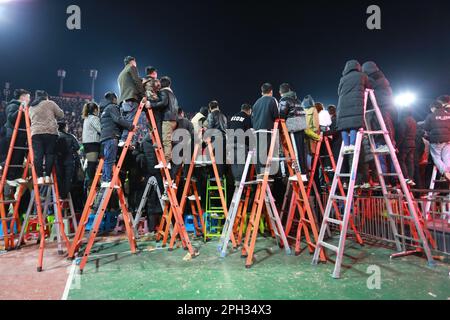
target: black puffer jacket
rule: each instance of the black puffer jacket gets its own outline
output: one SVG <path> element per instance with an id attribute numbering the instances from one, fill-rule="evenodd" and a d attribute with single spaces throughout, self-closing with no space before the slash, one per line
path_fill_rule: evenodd
<path id="1" fill-rule="evenodd" d="M 100 107 L 103 111 L 100 118 L 101 126 L 101 135 L 100 139 L 102 143 L 107 140 L 116 138 L 120 138 L 123 127 L 129 130 L 133 130 L 133 124 L 123 119 L 122 115 L 121 117 L 119 106 L 111 102 L 107 101 L 103 101 Z"/>
<path id="2" fill-rule="evenodd" d="M 12 136 L 17 118 L 21 103 L 20 101 L 16 100 L 12 100 L 7 106 L 5 111 L 6 113 L 6 121 L 5 125 L 7 136 L 10 137 Z M 25 129 L 26 127 L 25 120 L 24 116 L 22 116 L 20 124 L 20 129 Z"/>
<path id="3" fill-rule="evenodd" d="M 280 116 L 283 120 L 284 119 L 299 117 L 306 117 L 306 113 L 304 109 L 303 108 L 301 103 L 297 97 L 296 93 L 292 91 L 288 92 L 288 93 L 284 94 L 280 101 L 279 106 L 280 111 Z"/>
<path id="4" fill-rule="evenodd" d="M 400 124 L 396 140 L 399 148 L 401 150 L 411 149 L 416 147 L 417 122 L 415 120 L 410 114 L 405 118 L 404 118 Z"/>
<path id="5" fill-rule="evenodd" d="M 380 109 L 389 111 L 390 112 L 395 111 L 393 99 L 393 92 L 391 86 L 389 82 L 383 73 L 374 62 L 369 61 L 363 64 L 362 69 L 364 73 L 368 76 L 369 80 L 371 86 L 374 90 L 377 102 L 380 108 Z"/>
<path id="6" fill-rule="evenodd" d="M 339 97 L 339 101 L 337 109 L 337 125 L 339 130 L 361 129 L 364 126 L 363 113 L 364 96 L 366 88 L 370 88 L 369 80 L 366 74 L 362 72 L 361 65 L 356 60 L 348 61 L 343 72 L 343 76 L 340 81 L 338 92 Z"/>
<path id="7" fill-rule="evenodd" d="M 178 108 L 179 108 L 177 99 L 173 92 L 170 88 L 162 88 L 159 93 L 159 101 L 150 101 L 152 108 L 161 113 L 161 121 L 177 121 L 178 115 Z"/>
<path id="8" fill-rule="evenodd" d="M 227 117 L 219 110 L 213 110 L 208 116 L 208 129 L 216 129 L 220 131 L 225 135 L 226 135 L 227 125 Z"/>
<path id="9" fill-rule="evenodd" d="M 429 140 L 431 144 L 445 143 L 450 142 L 450 110 L 441 108 L 435 111 L 435 113 L 431 114 L 427 117 L 423 127 L 425 131 L 427 131 L 429 135 Z"/>

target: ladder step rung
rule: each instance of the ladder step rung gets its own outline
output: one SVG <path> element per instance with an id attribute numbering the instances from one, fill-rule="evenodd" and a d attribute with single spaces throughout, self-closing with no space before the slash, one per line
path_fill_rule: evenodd
<path id="1" fill-rule="evenodd" d="M 390 216 L 392 217 L 404 219 L 409 220 L 413 220 L 413 217 L 409 216 L 402 215 L 396 214 L 391 214 Z"/>
<path id="2" fill-rule="evenodd" d="M 9 165 L 9 168 L 24 168 L 24 166 L 22 165 Z"/>
<path id="3" fill-rule="evenodd" d="M 10 221 L 16 218 L 12 217 L 8 217 L 6 218 L 0 218 L 0 220 Z"/>
<path id="4" fill-rule="evenodd" d="M 25 147 L 13 147 L 13 150 L 29 150 L 29 148 Z"/>
<path id="5" fill-rule="evenodd" d="M 326 221 L 334 224 L 342 226 L 343 225 L 343 221 L 335 219 L 330 218 L 326 218 Z"/>
<path id="6" fill-rule="evenodd" d="M 328 243 L 322 241 L 321 243 L 320 241 L 320 245 L 324 247 L 337 253 L 338 251 L 338 247 L 335 246 Z"/>
<path id="7" fill-rule="evenodd" d="M 383 131 L 366 131 L 365 133 L 369 135 L 383 135 L 386 133 Z"/>
<path id="8" fill-rule="evenodd" d="M 15 203 L 18 201 L 16 200 L 3 200 L 5 201 L 0 201 L 0 203 L 5 204 L 10 204 Z"/>
<path id="9" fill-rule="evenodd" d="M 343 177 L 350 178 L 351 176 L 351 174 L 349 173 L 340 173 L 335 175 L 339 177 Z"/>
<path id="10" fill-rule="evenodd" d="M 405 236 L 398 234 L 396 234 L 395 237 L 400 238 L 407 240 L 416 242 L 420 243 L 424 242 L 420 239 L 415 239 L 411 237 Z"/>
<path id="11" fill-rule="evenodd" d="M 381 176 L 386 177 L 398 177 L 398 174 L 396 173 L 382 173 Z"/>
<path id="12" fill-rule="evenodd" d="M 343 196 L 331 195 L 333 196 L 330 196 L 331 199 L 336 200 L 347 201 L 347 197 Z"/>

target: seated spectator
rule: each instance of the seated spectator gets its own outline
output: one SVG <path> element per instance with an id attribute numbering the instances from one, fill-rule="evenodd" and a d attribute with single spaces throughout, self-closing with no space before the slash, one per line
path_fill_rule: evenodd
<path id="1" fill-rule="evenodd" d="M 64 113 L 55 102 L 49 100 L 48 94 L 44 91 L 38 90 L 35 95 L 35 99 L 32 103 L 29 111 L 31 124 L 32 146 L 34 153 L 34 165 L 38 179 L 37 184 L 50 184 L 52 171 L 55 159 L 55 146 L 58 136 L 58 129 L 57 120 L 64 118 Z M 44 159 L 45 161 L 45 172 L 44 169 Z"/>

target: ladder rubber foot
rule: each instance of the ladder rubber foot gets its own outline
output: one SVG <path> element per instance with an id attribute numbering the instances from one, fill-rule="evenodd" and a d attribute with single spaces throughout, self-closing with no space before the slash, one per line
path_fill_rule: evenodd
<path id="1" fill-rule="evenodd" d="M 431 261 L 427 263 L 428 267 L 433 268 L 435 268 L 437 265 L 435 261 Z"/>
<path id="2" fill-rule="evenodd" d="M 247 269 L 249 269 L 253 266 L 251 265 L 246 265 L 245 268 Z"/>
<path id="3" fill-rule="evenodd" d="M 173 248 L 169 248 L 168 251 L 171 252 L 174 250 Z M 163 247 L 164 247 L 164 246 L 163 245 Z"/>
<path id="4" fill-rule="evenodd" d="M 58 253 L 58 255 L 64 255 L 64 251 L 63 250 L 59 250 Z"/>
<path id="5" fill-rule="evenodd" d="M 80 269 L 78 273 L 81 275 L 83 274 L 83 269 Z"/>
<path id="6" fill-rule="evenodd" d="M 182 248 L 186 251 L 188 251 L 188 248 L 186 247 Z"/>
<path id="7" fill-rule="evenodd" d="M 296 256 L 300 256 L 301 252 L 297 252 L 296 250 L 295 255 Z"/>
<path id="8" fill-rule="evenodd" d="M 42 267 L 37 267 L 37 272 L 42 272 L 43 268 L 42 270 Z"/>
<path id="9" fill-rule="evenodd" d="M 248 255 L 241 255 L 241 258 L 247 258 Z"/>

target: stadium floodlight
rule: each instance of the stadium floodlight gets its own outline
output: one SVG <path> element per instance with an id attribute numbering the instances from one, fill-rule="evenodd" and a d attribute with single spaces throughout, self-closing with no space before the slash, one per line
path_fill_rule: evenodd
<path id="1" fill-rule="evenodd" d="M 414 93 L 410 92 L 405 92 L 395 97 L 395 105 L 399 107 L 409 107 L 413 104 L 414 104 L 417 99 L 417 97 Z"/>

